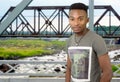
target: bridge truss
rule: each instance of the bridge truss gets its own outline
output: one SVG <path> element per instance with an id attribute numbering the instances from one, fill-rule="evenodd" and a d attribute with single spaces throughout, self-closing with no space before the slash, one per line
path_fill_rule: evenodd
<path id="1" fill-rule="evenodd" d="M 11 24 L 1 33 L 0 37 L 68 37 L 73 33 L 68 22 L 68 10 L 69 6 L 29 6 L 25 8 L 23 12 L 19 14 Z M 94 9 L 102 9 L 106 11 L 98 18 L 98 19 L 94 24 L 94 28 L 96 28 L 95 32 L 99 34 L 99 32 L 98 28 L 101 28 L 103 33 L 101 36 L 110 38 L 113 37 L 120 37 L 120 33 L 115 34 L 117 33 L 116 32 L 120 31 L 120 17 L 116 11 L 110 6 L 94 6 Z M 102 24 L 100 24 L 100 21 L 104 18 L 107 13 L 109 13 L 108 27 L 109 29 L 107 30 L 103 28 Z M 119 24 L 113 31 L 111 28 L 112 25 L 111 24 L 112 20 L 111 19 L 112 15 L 113 15 L 118 19 L 119 23 Z M 0 23 L 5 20 L 8 15 L 9 14 L 13 11 L 15 7 L 10 7 L 9 9 L 2 18 L 1 17 Z M 112 14 L 110 13 L 114 13 Z"/>

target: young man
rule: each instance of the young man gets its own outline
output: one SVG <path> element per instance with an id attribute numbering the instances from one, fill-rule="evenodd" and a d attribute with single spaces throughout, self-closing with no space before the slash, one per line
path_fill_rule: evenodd
<path id="1" fill-rule="evenodd" d="M 86 26 L 89 21 L 87 10 L 88 8 L 85 4 L 81 3 L 75 3 L 71 5 L 69 11 L 69 23 L 74 33 L 68 40 L 67 43 L 67 49 L 72 46 L 84 46 L 91 47 L 92 49 L 91 64 L 90 81 L 87 82 L 110 82 L 110 81 L 112 77 L 112 71 L 110 61 L 107 50 L 106 45 L 103 39 L 102 38 L 102 37 L 91 31 L 87 28 L 86 27 Z M 74 72 L 72 72 L 76 69 L 72 68 L 73 63 L 68 53 L 67 64 L 66 77 L 66 81 L 64 82 L 82 82 L 78 80 L 80 79 L 77 80 L 79 81 L 73 81 L 71 78 L 73 74 L 74 76 Z"/>

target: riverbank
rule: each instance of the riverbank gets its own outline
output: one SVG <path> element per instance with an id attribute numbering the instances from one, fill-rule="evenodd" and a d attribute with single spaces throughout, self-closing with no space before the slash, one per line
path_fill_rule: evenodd
<path id="1" fill-rule="evenodd" d="M 4 39 L 0 40 L 0 58 L 3 59 L 16 59 L 14 60 L 21 58 L 36 56 L 51 55 L 57 53 L 62 49 L 65 49 L 65 43 L 66 45 L 65 41 L 51 40 L 52 41 L 37 39 L 20 39 L 14 38 L 16 39 Z"/>

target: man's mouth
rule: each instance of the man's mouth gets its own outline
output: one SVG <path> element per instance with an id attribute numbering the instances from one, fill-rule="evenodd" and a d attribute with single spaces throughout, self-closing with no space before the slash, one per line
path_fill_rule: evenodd
<path id="1" fill-rule="evenodd" d="M 73 27 L 74 32 L 75 31 L 79 31 L 80 29 L 80 27 Z"/>

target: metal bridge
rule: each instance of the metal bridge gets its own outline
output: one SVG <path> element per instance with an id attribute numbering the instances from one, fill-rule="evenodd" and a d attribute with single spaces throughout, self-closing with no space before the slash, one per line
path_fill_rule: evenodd
<path id="1" fill-rule="evenodd" d="M 54 60 L 53 57 L 51 61 L 51 58 L 47 59 L 39 59 L 38 57 L 30 58 L 29 60 L 25 59 L 13 60 L 0 60 L 0 82 L 17 82 L 15 81 L 20 82 L 57 82 L 55 81 L 60 82 L 65 82 L 66 65 L 67 55 L 65 52 L 61 52 L 57 54 L 61 55 L 62 55 L 64 56 L 59 56 L 57 55 L 57 60 Z M 111 82 L 119 82 L 120 78 L 119 79 L 120 75 L 120 72 L 119 74 L 120 68 L 120 57 L 117 57 L 116 58 L 117 55 L 111 58 L 111 64 L 113 68 L 114 66 L 113 71 L 113 77 Z M 113 52 L 115 53 L 109 53 L 109 55 L 115 55 L 117 53 L 118 55 L 119 56 L 120 50 L 120 45 L 107 45 L 108 49 L 108 50 L 112 51 L 110 50 L 118 50 Z"/>
<path id="2" fill-rule="evenodd" d="M 2 65 L 3 64 L 8 66 L 10 68 L 5 71 L 5 68 L 4 70 L 0 69 L 1 70 L 0 73 L 0 82 L 17 82 L 15 81 L 20 82 L 34 82 L 32 81 L 37 82 L 49 82 L 47 81 L 52 82 L 65 82 L 65 72 L 54 72 L 53 69 L 54 67 L 59 65 L 59 66 L 61 65 L 66 66 L 66 62 L 61 61 L 63 62 L 57 61 L 59 62 L 49 61 L 43 61 L 45 62 L 39 61 L 27 61 L 23 60 L 25 61 L 21 60 L 0 60 L 0 64 Z M 119 69 L 114 72 L 114 76 L 111 82 L 119 82 L 120 78 L 118 78 L 120 75 L 120 74 L 117 73 L 120 71 L 119 67 L 120 63 L 120 62 L 110 62 L 113 64 Z M 20 68 L 19 70 L 20 66 L 24 67 L 21 70 Z M 44 69 L 44 67 L 47 68 L 42 70 L 42 66 Z M 10 71 L 15 70 L 12 72 Z M 64 69 L 66 69 L 65 67 Z"/>
<path id="3" fill-rule="evenodd" d="M 31 2 L 24 2 L 29 0 L 23 0 L 22 6 L 24 7 L 22 9 L 20 4 L 18 7 L 10 7 L 3 17 L 0 20 L 0 37 L 69 37 L 72 33 L 72 29 L 71 31 L 70 26 L 68 22 L 68 10 L 69 6 L 25 6 L 27 5 Z M 112 20 L 111 18 L 113 14 L 120 22 L 120 17 L 118 13 L 109 5 L 99 5 L 95 6 L 94 5 L 94 9 L 105 10 L 103 13 L 94 24 L 94 28 L 97 34 L 98 33 L 99 35 L 99 30 L 98 30 L 100 27 L 103 34 L 100 36 L 107 37 L 120 37 L 120 23 L 118 27 L 117 25 L 116 28 L 112 29 L 112 25 L 111 24 Z M 100 22 L 105 16 L 108 12 L 109 13 L 108 28 L 110 28 L 106 30 L 102 24 Z M 8 22 L 5 20 L 9 20 Z M 7 22 L 8 24 L 8 25 L 6 24 Z M 17 9 L 20 8 L 21 8 L 21 9 Z"/>

